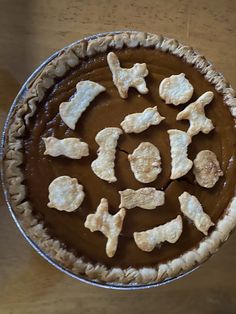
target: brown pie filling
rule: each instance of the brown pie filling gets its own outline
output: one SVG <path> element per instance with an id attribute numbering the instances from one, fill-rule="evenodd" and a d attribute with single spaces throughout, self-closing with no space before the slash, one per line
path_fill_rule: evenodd
<path id="1" fill-rule="evenodd" d="M 105 53 L 85 60 L 72 70 L 53 87 L 38 107 L 35 115 L 31 118 L 24 140 L 25 159 L 23 164 L 27 189 L 27 198 L 32 205 L 34 213 L 46 226 L 50 235 L 58 239 L 78 256 L 83 256 L 87 260 L 95 263 L 99 262 L 110 267 L 117 266 L 124 268 L 131 266 L 139 267 L 144 266 L 150 266 L 170 260 L 197 246 L 204 236 L 193 224 L 183 217 L 183 232 L 179 240 L 174 244 L 164 243 L 149 253 L 141 251 L 136 245 L 132 237 L 133 232 L 146 230 L 167 222 L 181 214 L 178 197 L 182 192 L 186 191 L 196 196 L 213 222 L 217 222 L 223 213 L 235 192 L 236 180 L 236 165 L 235 161 L 236 147 L 236 133 L 233 119 L 220 94 L 216 92 L 214 88 L 198 71 L 175 56 L 148 48 L 137 48 L 115 51 L 121 62 L 122 67 L 130 67 L 137 62 L 147 64 L 149 74 L 146 80 L 149 91 L 148 95 L 140 95 L 135 89 L 130 89 L 129 96 L 126 100 L 121 99 L 116 88 L 113 83 L 111 73 L 108 67 Z M 187 175 L 178 180 L 170 181 L 171 164 L 169 138 L 167 133 L 167 129 L 178 129 L 186 131 L 189 125 L 188 121 L 176 121 L 176 115 L 187 105 L 174 106 L 165 104 L 159 97 L 158 87 L 162 79 L 173 74 L 178 74 L 183 72 L 194 87 L 193 101 L 206 91 L 213 91 L 215 96 L 213 101 L 206 107 L 206 116 L 212 120 L 215 129 L 208 134 L 199 134 L 193 137 L 192 142 L 189 147 L 189 158 L 193 160 L 199 151 L 206 149 L 213 151 L 217 156 L 224 174 L 212 189 L 205 189 L 196 184 L 191 170 Z M 165 204 L 153 210 L 147 210 L 136 208 L 127 211 L 115 256 L 111 258 L 107 257 L 105 247 L 107 239 L 101 232 L 92 232 L 83 226 L 86 216 L 96 210 L 101 198 L 108 198 L 111 213 L 117 213 L 120 201 L 118 191 L 129 188 L 138 189 L 146 186 L 150 186 L 165 190 L 166 198 Z M 95 141 L 96 134 L 105 127 L 120 127 L 121 122 L 128 113 L 142 112 L 145 108 L 158 106 L 159 113 L 166 118 L 159 126 L 153 126 L 139 134 L 124 134 L 119 137 L 115 166 L 117 182 L 110 184 L 98 178 L 91 169 L 90 164 L 97 156 L 96 152 L 98 147 Z M 76 83 L 82 80 L 90 80 L 105 86 L 107 91 L 97 96 L 80 118 L 74 131 L 66 127 L 59 114 L 59 106 L 61 102 L 68 101 L 75 91 Z M 48 186 L 56 177 L 66 175 L 79 179 L 79 183 L 83 185 L 86 195 L 81 207 L 73 213 L 61 212 L 47 207 L 48 199 Z M 130 153 L 143 141 L 148 141 L 157 146 L 160 151 L 162 160 L 162 171 L 155 181 L 149 184 L 139 183 L 133 176 L 126 153 Z M 42 137 L 54 136 L 60 139 L 71 137 L 78 137 L 89 145 L 90 155 L 79 160 L 74 160 L 64 157 L 57 157 L 43 156 L 45 148 Z M 209 232 L 215 229 L 212 227 Z"/>

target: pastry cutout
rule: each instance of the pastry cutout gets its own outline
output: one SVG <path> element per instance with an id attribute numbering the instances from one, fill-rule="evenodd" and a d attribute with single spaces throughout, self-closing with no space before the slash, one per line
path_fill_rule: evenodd
<path id="1" fill-rule="evenodd" d="M 60 104 L 59 109 L 60 115 L 62 119 L 67 126 L 73 130 L 75 129 L 75 126 L 78 120 L 82 114 L 94 99 L 97 95 L 104 91 L 105 91 L 105 87 L 97 83 L 88 80 L 86 81 L 82 81 L 76 84 L 76 92 L 68 102 L 64 102 Z"/>
<path id="2" fill-rule="evenodd" d="M 127 189 L 119 192 L 121 199 L 121 203 L 120 201 L 119 209 L 123 207 L 127 209 L 131 209 L 135 207 L 138 207 L 149 210 L 155 209 L 158 206 L 160 206 L 164 204 L 165 200 L 165 194 L 163 191 L 159 191 L 154 188 L 150 187 L 145 187 L 147 188 L 141 188 L 137 190 Z"/>
<path id="3" fill-rule="evenodd" d="M 193 171 L 194 174 L 197 182 L 200 186 L 207 188 L 212 188 L 216 183 L 219 179 L 220 176 L 223 176 L 223 172 L 220 167 L 219 162 L 217 159 L 217 157 L 212 151 L 208 150 L 201 150 L 197 155 L 193 163 L 194 164 Z"/>
<path id="4" fill-rule="evenodd" d="M 171 165 L 172 166 L 171 175 L 170 179 L 174 180 L 183 176 L 192 168 L 193 163 L 187 156 L 187 152 L 188 146 L 191 142 L 191 138 L 190 137 L 187 133 L 180 130 L 174 129 L 170 129 L 172 130 L 168 130 L 169 138 L 170 139 L 171 157 L 172 158 Z"/>
<path id="5" fill-rule="evenodd" d="M 97 176 L 103 180 L 108 181 L 109 183 L 117 181 L 114 170 L 115 163 L 114 165 L 117 144 L 119 136 L 122 134 L 122 130 L 118 128 L 114 127 L 110 127 L 104 129 L 97 133 L 95 140 L 99 146 L 98 153 L 97 151 L 98 157 L 92 162 L 91 167 L 93 171 Z"/>
<path id="6" fill-rule="evenodd" d="M 141 232 L 134 232 L 134 238 L 135 242 L 140 249 L 146 252 L 150 252 L 159 244 L 166 241 L 170 243 L 175 243 L 180 237 L 182 233 L 183 229 L 182 219 L 180 215 L 179 214 L 176 218 L 167 223 L 151 229 Z"/>
<path id="7" fill-rule="evenodd" d="M 135 113 L 127 115 L 123 121 L 121 122 L 121 126 L 125 132 L 126 133 L 138 133 L 142 132 L 147 129 L 152 125 L 158 125 L 161 121 L 165 119 L 165 118 L 161 116 L 157 110 L 157 106 L 156 106 L 152 108 L 151 107 L 144 110 L 143 112 L 139 113 Z"/>
<path id="8" fill-rule="evenodd" d="M 146 64 L 147 63 L 137 63 L 131 68 L 122 68 L 120 67 L 120 63 L 115 53 L 111 52 L 107 54 L 107 61 L 113 77 L 113 81 L 119 92 L 121 98 L 125 98 L 124 99 L 128 97 L 128 91 L 130 87 L 133 87 L 137 89 L 139 93 L 143 94 L 147 94 L 148 92 L 148 88 L 146 87 L 146 83 L 144 79 L 148 74 L 148 70 Z"/>
<path id="9" fill-rule="evenodd" d="M 153 143 L 146 142 L 142 142 L 133 152 L 132 154 L 128 155 L 128 158 L 130 162 L 132 172 L 133 172 L 136 179 L 140 182 L 144 183 L 148 183 L 153 182 L 161 171 L 162 170 L 161 165 L 161 160 L 160 153 L 157 147 L 152 144 Z"/>
<path id="10" fill-rule="evenodd" d="M 208 229 L 212 226 L 214 225 L 209 216 L 204 212 L 202 207 L 200 203 L 196 197 L 192 195 L 191 195 L 187 192 L 183 192 L 179 197 L 179 199 L 181 210 L 185 216 L 192 220 L 197 229 L 206 235 L 208 234 Z"/>
<path id="11" fill-rule="evenodd" d="M 124 208 L 121 209 L 114 215 L 109 214 L 108 209 L 108 202 L 106 198 L 102 198 L 98 207 L 94 214 L 89 214 L 86 219 L 85 224 L 84 224 L 86 228 L 90 229 L 91 232 L 98 231 L 102 232 L 107 238 L 106 253 L 108 257 L 113 257 L 117 249 L 118 241 L 118 237 L 120 233 L 122 228 L 123 222 L 126 212 Z"/>
<path id="12" fill-rule="evenodd" d="M 60 176 L 53 180 L 49 186 L 48 191 L 49 189 L 49 203 L 46 205 L 51 208 L 54 208 L 60 211 L 64 211 L 71 212 L 76 210 L 82 203 L 86 194 L 83 191 L 83 186 L 79 184 L 76 178 L 72 178 L 68 176 Z"/>
<path id="13" fill-rule="evenodd" d="M 182 104 L 184 104 L 190 100 L 193 94 L 194 89 L 193 88 L 188 79 L 185 78 L 185 75 L 186 74 L 182 73 L 178 75 L 173 75 L 169 77 L 162 80 L 159 87 L 159 91 L 160 97 L 164 100 L 166 104 L 172 104 L 176 106 Z"/>
<path id="14" fill-rule="evenodd" d="M 194 102 L 189 105 L 182 111 L 177 115 L 176 120 L 181 120 L 185 119 L 190 121 L 190 126 L 187 132 L 191 137 L 199 133 L 200 132 L 207 134 L 212 130 L 214 129 L 214 126 L 211 120 L 206 117 L 205 114 L 204 107 L 209 104 L 212 100 L 214 96 L 214 92 L 208 91 L 202 95 Z"/>
<path id="15" fill-rule="evenodd" d="M 51 136 L 53 137 L 42 138 L 45 144 L 46 151 L 45 149 L 44 155 L 49 155 L 53 157 L 56 157 L 62 155 L 72 159 L 81 159 L 81 158 L 89 155 L 88 143 L 82 142 L 77 138 L 68 138 L 60 140 L 55 137 Z"/>

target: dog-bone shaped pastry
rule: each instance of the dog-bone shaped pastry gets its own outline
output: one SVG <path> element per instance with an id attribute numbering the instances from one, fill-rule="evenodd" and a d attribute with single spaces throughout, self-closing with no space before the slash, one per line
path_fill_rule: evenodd
<path id="1" fill-rule="evenodd" d="M 159 244 L 166 241 L 170 243 L 175 243 L 180 237 L 182 233 L 183 229 L 182 219 L 180 215 L 179 214 L 176 218 L 170 221 L 165 224 L 159 226 L 142 232 L 134 232 L 134 234 L 133 234 L 135 242 L 140 249 L 146 252 L 150 252 Z"/>
<path id="2" fill-rule="evenodd" d="M 172 166 L 170 179 L 174 180 L 175 179 L 179 178 L 186 174 L 192 167 L 193 163 L 187 156 L 187 152 L 188 146 L 191 142 L 191 138 L 190 137 L 187 133 L 180 130 L 174 129 L 169 129 L 168 132 L 170 141 L 171 151 L 171 159 L 172 157 L 171 166 Z"/>
<path id="3" fill-rule="evenodd" d="M 98 231 L 102 232 L 107 238 L 106 253 L 108 257 L 113 257 L 117 249 L 118 241 L 118 237 L 120 233 L 122 228 L 123 222 L 126 212 L 124 208 L 122 208 L 114 215 L 109 214 L 108 209 L 108 202 L 106 198 L 102 198 L 98 207 L 94 214 L 89 214 L 86 219 L 85 224 L 84 224 L 86 228 L 90 229 L 91 232 Z"/>
<path id="4" fill-rule="evenodd" d="M 78 120 L 82 114 L 97 95 L 104 91 L 105 91 L 105 87 L 97 83 L 88 80 L 86 81 L 82 81 L 76 84 L 76 92 L 68 102 L 64 102 L 60 104 L 59 108 L 59 112 L 62 119 L 67 126 L 73 130 L 75 129 L 75 126 Z"/>
<path id="5" fill-rule="evenodd" d="M 108 181 L 109 183 L 117 181 L 114 170 L 115 163 L 114 165 L 116 150 L 117 142 L 119 137 L 122 133 L 121 129 L 114 127 L 110 127 L 104 129 L 97 133 L 95 140 L 99 146 L 98 153 L 98 157 L 92 162 L 91 167 L 93 171 L 97 176 L 103 180 Z"/>
<path id="6" fill-rule="evenodd" d="M 49 189 L 49 203 L 46 205 L 51 208 L 55 208 L 60 211 L 64 211 L 71 212 L 77 209 L 82 203 L 86 194 L 83 191 L 83 186 L 79 184 L 76 178 L 72 178 L 68 176 L 60 176 L 53 180 L 49 186 L 48 191 Z"/>
<path id="7" fill-rule="evenodd" d="M 215 224 L 210 220 L 210 218 L 203 210 L 202 206 L 198 200 L 195 196 L 191 195 L 187 192 L 183 192 L 179 197 L 180 206 L 181 210 L 185 216 L 192 220 L 197 229 L 206 235 L 208 234 L 208 229 Z"/>
<path id="8" fill-rule="evenodd" d="M 127 115 L 123 121 L 121 122 L 121 126 L 125 132 L 126 133 L 138 133 L 142 132 L 147 129 L 152 125 L 158 125 L 161 121 L 165 119 L 165 118 L 161 116 L 157 110 L 157 106 L 156 106 L 152 108 L 150 107 L 145 109 L 143 112 L 139 113 L 135 113 Z"/>
<path id="9" fill-rule="evenodd" d="M 145 209 L 151 210 L 157 208 L 155 207 L 160 206 L 164 204 L 165 200 L 165 194 L 163 191 L 159 191 L 154 188 L 150 187 L 144 187 L 146 188 L 141 188 L 137 190 L 129 189 L 124 190 L 119 192 L 121 199 L 121 203 L 120 201 L 119 209 L 123 207 L 127 209 L 131 209 L 135 207 L 139 207 Z"/>
<path id="10" fill-rule="evenodd" d="M 181 120 L 185 119 L 189 120 L 190 124 L 190 126 L 187 132 L 191 137 L 201 132 L 208 134 L 213 128 L 214 130 L 214 126 L 211 120 L 206 117 L 205 114 L 204 107 L 209 104 L 212 100 L 214 96 L 214 93 L 210 91 L 207 92 L 206 92 L 202 95 L 194 102 L 187 106 L 183 111 L 179 112 L 176 118 L 176 120 Z"/>
<path id="11" fill-rule="evenodd" d="M 140 182 L 145 183 L 149 183 L 154 181 L 162 170 L 161 165 L 161 159 L 159 149 L 151 143 L 147 142 L 142 142 L 133 152 L 133 153 L 128 155 L 128 158 L 130 162 L 131 169 L 134 174 L 135 178 Z"/>
<path id="12" fill-rule="evenodd" d="M 128 91 L 130 87 L 134 87 L 142 94 L 147 94 L 148 92 L 144 78 L 148 75 L 148 70 L 146 64 L 147 63 L 137 63 L 131 68 L 122 68 L 120 67 L 120 63 L 115 53 L 111 52 L 107 54 L 107 61 L 113 77 L 113 81 L 119 92 L 121 98 L 127 98 L 128 96 Z"/>
<path id="13" fill-rule="evenodd" d="M 80 139 L 76 138 L 68 138 L 60 140 L 55 137 L 51 136 L 52 137 L 43 138 L 43 140 L 45 144 L 46 149 L 44 153 L 44 155 L 49 155 L 53 157 L 56 157 L 62 155 L 72 159 L 81 159 L 81 158 L 89 155 L 89 153 L 88 144 L 84 142 L 80 141 Z"/>

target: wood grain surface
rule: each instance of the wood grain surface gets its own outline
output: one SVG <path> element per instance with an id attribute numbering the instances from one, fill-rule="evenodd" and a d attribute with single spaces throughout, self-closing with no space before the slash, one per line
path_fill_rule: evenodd
<path id="1" fill-rule="evenodd" d="M 9 108 L 20 87 L 30 73 L 46 58 L 56 50 L 86 35 L 115 30 L 132 29 L 164 34 L 191 45 L 200 51 L 213 62 L 219 71 L 223 72 L 232 85 L 236 88 L 236 1 L 224 0 L 199 1 L 177 0 L 138 0 L 134 1 L 120 0 L 80 0 L 61 1 L 57 0 L 0 0 L 0 123 L 2 127 Z M 234 233 L 217 254 L 199 269 L 190 275 L 171 284 L 158 288 L 142 291 L 115 291 L 97 288 L 81 283 L 63 274 L 45 261 L 27 244 L 14 224 L 1 194 L 0 203 L 0 314 L 69 313 L 104 313 L 133 313 L 137 314 L 146 313 L 231 314 L 236 313 L 236 233 Z"/>

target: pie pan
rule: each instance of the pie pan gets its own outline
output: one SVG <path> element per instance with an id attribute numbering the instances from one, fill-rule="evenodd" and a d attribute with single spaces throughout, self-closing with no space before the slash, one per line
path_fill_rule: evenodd
<path id="1" fill-rule="evenodd" d="M 199 264 L 191 269 L 169 279 L 168 278 L 162 281 L 150 284 L 116 284 L 107 282 L 107 283 L 100 282 L 96 280 L 89 279 L 85 276 L 76 274 L 56 262 L 41 249 L 26 233 L 24 229 L 19 222 L 16 215 L 10 200 L 9 193 L 3 168 L 2 166 L 1 172 L 3 188 L 6 201 L 7 205 L 12 216 L 16 224 L 25 238 L 38 253 L 50 263 L 58 269 L 66 274 L 83 282 L 85 282 L 95 286 L 113 289 L 122 290 L 132 290 L 148 288 L 155 287 L 166 284 L 172 281 L 180 278 L 190 273 L 199 267 Z M 26 95 L 29 90 L 29 88 L 37 78 L 46 66 L 57 57 L 67 48 L 81 42 L 79 41 L 68 46 L 53 54 L 38 67 L 27 80 L 22 87 L 14 101 L 10 109 L 4 128 L 2 137 L 1 148 L 1 154 L 2 160 L 5 155 L 6 139 L 6 135 L 8 131 L 9 125 L 11 118 L 15 111 L 15 109 L 23 103 Z M 110 32 L 112 33 L 99 34 L 85 38 L 85 40 L 91 40 L 108 35 L 109 34 L 113 35 L 123 33 L 121 32 Z M 209 255 L 203 260 L 205 261 L 211 254 L 207 254 Z"/>

